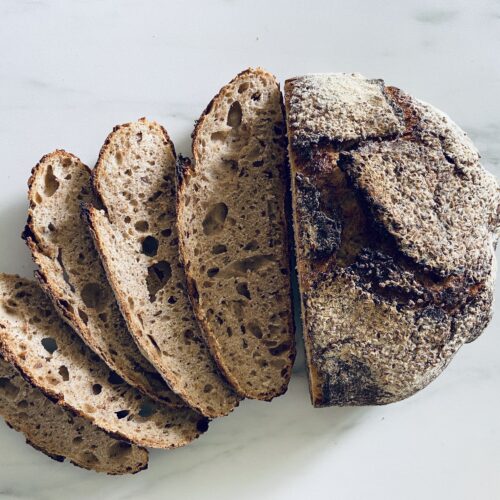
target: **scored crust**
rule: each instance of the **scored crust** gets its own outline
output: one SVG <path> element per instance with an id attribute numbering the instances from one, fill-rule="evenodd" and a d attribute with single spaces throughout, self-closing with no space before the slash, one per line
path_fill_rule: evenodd
<path id="1" fill-rule="evenodd" d="M 268 400 L 286 392 L 295 356 L 294 326 L 291 302 L 287 221 L 284 217 L 288 191 L 287 162 L 281 93 L 274 76 L 259 68 L 250 68 L 240 73 L 214 97 L 198 120 L 192 136 L 193 162 L 183 157 L 178 163 L 178 197 L 177 212 L 181 258 L 185 267 L 191 301 L 207 342 L 221 370 L 239 394 L 245 397 Z M 268 304 L 265 314 L 258 306 L 259 300 Z M 269 237 L 270 247 L 266 247 L 264 234 Z M 263 220 L 270 217 L 271 225 Z"/>
<path id="2" fill-rule="evenodd" d="M 74 329 L 92 350 L 128 383 L 137 388 L 153 399 L 179 407 L 184 405 L 182 400 L 170 390 L 156 370 L 141 354 L 126 327 L 87 228 L 80 219 L 80 206 L 85 203 L 91 203 L 96 201 L 91 189 L 90 170 L 75 156 L 63 150 L 58 150 L 43 157 L 33 170 L 28 184 L 30 205 L 27 224 L 23 236 L 39 269 L 35 274 L 42 288 L 51 299 L 60 316 Z"/>
<path id="3" fill-rule="evenodd" d="M 479 335 L 490 320 L 495 270 L 494 247 L 498 236 L 500 196 L 497 181 L 479 165 L 479 156 L 468 137 L 443 113 L 378 80 L 368 80 L 359 75 L 313 75 L 291 79 L 285 83 L 285 100 L 290 146 L 297 260 L 305 341 L 312 401 L 316 406 L 355 404 L 384 404 L 405 398 L 424 387 L 444 369 L 459 348 Z"/>
<path id="4" fill-rule="evenodd" d="M 85 419 L 74 414 L 51 401 L 22 377 L 11 365 L 0 357 L 0 414 L 10 427 L 24 434 L 28 444 L 55 460 L 61 462 L 68 458 L 73 464 L 86 469 L 115 475 L 136 473 L 148 468 L 148 454 L 147 450 L 116 439 L 99 429 Z"/>

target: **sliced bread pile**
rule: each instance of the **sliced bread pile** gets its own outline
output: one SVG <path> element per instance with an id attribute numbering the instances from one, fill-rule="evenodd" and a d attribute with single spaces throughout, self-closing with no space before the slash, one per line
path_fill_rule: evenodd
<path id="1" fill-rule="evenodd" d="M 477 338 L 490 320 L 496 259 L 494 252 L 500 226 L 500 187 L 482 167 L 471 141 L 446 115 L 379 80 L 368 80 L 358 75 L 311 75 L 286 81 L 284 100 L 275 77 L 260 68 L 242 72 L 216 95 L 198 121 L 193 134 L 192 159 L 178 157 L 165 128 L 145 119 L 115 127 L 104 143 L 93 171 L 73 155 L 60 149 L 42 158 L 29 179 L 29 214 L 24 236 L 37 267 L 36 281 L 0 274 L 0 413 L 10 426 L 24 433 L 28 442 L 54 459 L 111 474 L 135 473 L 147 467 L 147 448 L 174 448 L 188 444 L 208 429 L 208 419 L 228 415 L 244 397 L 268 401 L 286 392 L 295 356 L 291 253 L 295 247 L 303 329 L 311 395 L 314 406 L 383 404 L 403 399 L 424 387 L 440 373 L 463 344 Z"/>

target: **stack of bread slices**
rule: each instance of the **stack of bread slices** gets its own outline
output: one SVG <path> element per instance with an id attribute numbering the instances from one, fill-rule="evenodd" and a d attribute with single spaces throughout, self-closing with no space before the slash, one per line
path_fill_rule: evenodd
<path id="1" fill-rule="evenodd" d="M 192 159 L 178 157 L 165 128 L 145 119 L 115 127 L 103 145 L 93 171 L 72 154 L 60 149 L 43 157 L 33 170 L 29 183 L 29 213 L 23 236 L 37 266 L 36 281 L 0 274 L 0 413 L 11 426 L 25 434 L 29 443 L 59 461 L 67 458 L 81 467 L 113 474 L 135 473 L 147 467 L 147 448 L 173 448 L 186 445 L 208 429 L 208 420 L 229 414 L 244 397 L 268 401 L 286 392 L 295 356 L 291 254 L 296 253 L 301 310 L 312 401 L 315 406 L 381 404 L 404 399 L 425 386 L 441 372 L 461 346 L 479 336 L 490 318 L 495 265 L 494 247 L 498 236 L 500 196 L 497 181 L 480 166 L 478 154 L 466 136 L 447 116 L 379 80 L 368 80 L 356 74 L 311 75 L 286 81 L 284 100 L 275 77 L 261 69 L 248 69 L 219 91 L 197 122 L 193 135 Z"/>

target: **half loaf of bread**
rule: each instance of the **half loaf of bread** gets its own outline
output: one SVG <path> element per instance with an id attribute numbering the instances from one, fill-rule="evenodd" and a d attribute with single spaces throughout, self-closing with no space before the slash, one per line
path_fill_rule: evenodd
<path id="1" fill-rule="evenodd" d="M 490 320 L 496 262 L 494 252 L 499 226 L 499 187 L 495 179 L 481 167 L 478 153 L 467 136 L 443 113 L 380 80 L 368 80 L 359 75 L 332 74 L 306 76 L 288 80 L 284 86 L 291 161 L 298 275 L 302 302 L 302 315 L 312 400 L 315 406 L 385 404 L 406 398 L 427 385 L 445 368 L 459 348 L 479 335 Z"/>

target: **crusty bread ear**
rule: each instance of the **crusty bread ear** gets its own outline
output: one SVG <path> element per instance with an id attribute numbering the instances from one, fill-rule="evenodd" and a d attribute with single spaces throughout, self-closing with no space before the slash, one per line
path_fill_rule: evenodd
<path id="1" fill-rule="evenodd" d="M 128 331 L 108 282 L 88 229 L 81 219 L 80 212 L 82 203 L 95 203 L 95 197 L 91 190 L 90 171 L 75 155 L 59 150 L 43 157 L 33 170 L 29 183 L 29 194 L 30 206 L 27 226 L 23 235 L 39 268 L 36 274 L 42 287 L 51 299 L 60 316 L 76 331 L 89 347 L 105 361 L 107 365 L 128 383 L 155 400 L 166 402 L 178 407 L 184 404 L 168 387 L 158 373 L 140 352 Z"/>
<path id="2" fill-rule="evenodd" d="M 496 262 L 493 250 L 498 231 L 500 191 L 496 180 L 481 167 L 477 152 L 468 138 L 446 115 L 379 80 L 368 80 L 359 75 L 307 75 L 289 80 L 284 84 L 292 180 L 293 207 L 298 274 L 302 303 L 302 316 L 312 400 L 315 406 L 385 404 L 406 398 L 427 385 L 445 368 L 459 348 L 479 335 L 490 320 Z"/>
<path id="3" fill-rule="evenodd" d="M 204 415 L 211 417 L 226 415 L 238 404 L 239 399 L 221 375 L 202 338 L 187 296 L 184 273 L 179 260 L 175 201 L 175 154 L 173 146 L 165 130 L 159 124 L 142 119 L 136 122 L 116 127 L 104 144 L 94 171 L 94 186 L 106 211 L 89 208 L 86 214 L 107 274 L 131 333 L 142 350 L 172 388 L 185 402 Z"/>
<path id="4" fill-rule="evenodd" d="M 187 408 L 171 408 L 163 404 L 154 403 L 135 389 L 125 383 L 100 360 L 58 317 L 49 300 L 34 282 L 16 276 L 0 274 L 0 354 L 22 372 L 23 376 L 53 400 L 87 419 L 98 427 L 118 437 L 141 446 L 161 448 L 171 448 L 188 444 L 207 428 L 207 419 Z"/>
<path id="5" fill-rule="evenodd" d="M 144 449 L 116 439 L 94 426 L 87 420 L 74 414 L 48 399 L 42 392 L 31 385 L 7 362 L 0 357 L 0 414 L 11 427 L 25 435 L 27 443 L 57 461 L 63 461 L 67 458 L 74 464 L 82 468 L 115 475 L 122 474 L 136 473 L 148 467 L 148 452 Z"/>
<path id="6" fill-rule="evenodd" d="M 193 164 L 185 160 L 179 164 L 178 221 L 181 253 L 185 266 L 191 299 L 208 343 L 221 369 L 229 381 L 242 396 L 270 401 L 286 391 L 295 355 L 285 203 L 287 188 L 287 162 L 285 129 L 280 89 L 274 77 L 261 69 L 250 69 L 240 74 L 220 91 L 200 118 L 193 135 Z"/>

